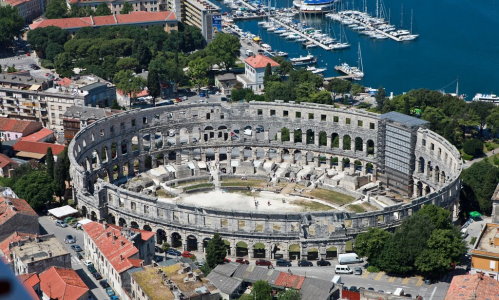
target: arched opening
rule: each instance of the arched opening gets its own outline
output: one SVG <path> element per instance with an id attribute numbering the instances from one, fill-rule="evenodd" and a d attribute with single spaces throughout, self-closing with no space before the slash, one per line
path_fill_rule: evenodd
<path id="1" fill-rule="evenodd" d="M 320 131 L 319 134 L 319 146 L 326 146 L 327 144 L 327 133 L 323 131 Z"/>
<path id="2" fill-rule="evenodd" d="M 290 132 L 288 128 L 284 127 L 282 127 L 280 133 L 281 131 L 281 142 L 285 142 L 290 141 Z"/>
<path id="3" fill-rule="evenodd" d="M 356 171 L 362 171 L 362 162 L 359 160 L 355 160 L 354 163 L 354 167 Z"/>
<path id="4" fill-rule="evenodd" d="M 440 178 L 443 184 L 444 183 L 446 182 L 446 176 L 444 171 L 442 171 L 441 174 Z"/>
<path id="5" fill-rule="evenodd" d="M 111 155 L 112 159 L 115 159 L 117 156 L 117 145 L 116 143 L 112 143 L 111 148 Z"/>
<path id="6" fill-rule="evenodd" d="M 158 154 L 156 156 L 156 166 L 160 166 L 164 165 L 164 154 L 162 153 Z"/>
<path id="7" fill-rule="evenodd" d="M 256 258 L 265 258 L 265 246 L 263 243 L 259 242 L 257 243 L 255 243 L 253 247 L 253 257 Z"/>
<path id="8" fill-rule="evenodd" d="M 315 132 L 313 130 L 309 129 L 306 132 L 306 144 L 314 144 L 315 142 Z"/>
<path id="9" fill-rule="evenodd" d="M 91 211 L 90 218 L 92 221 L 97 221 L 97 216 L 95 212 L 96 211 Z"/>
<path id="10" fill-rule="evenodd" d="M 191 235 L 187 236 L 187 241 L 186 250 L 189 251 L 196 251 L 198 250 L 197 239 L 195 236 Z"/>
<path id="11" fill-rule="evenodd" d="M 331 136 L 331 148 L 338 148 L 340 147 L 339 142 L 339 135 L 337 133 L 333 133 Z"/>
<path id="12" fill-rule="evenodd" d="M 204 238 L 203 241 L 203 251 L 205 251 L 208 246 L 208 242 L 212 239 L 210 238 Z"/>
<path id="13" fill-rule="evenodd" d="M 310 260 L 317 260 L 319 255 L 318 254 L 318 249 L 316 248 L 311 248 L 307 250 L 307 259 Z"/>
<path id="14" fill-rule="evenodd" d="M 151 135 L 148 133 L 147 133 L 142 136 L 143 151 L 149 151 L 151 148 Z"/>
<path id="15" fill-rule="evenodd" d="M 247 243 L 243 242 L 244 241 L 240 241 L 236 243 L 236 255 L 237 257 L 241 257 L 248 256 L 248 247 Z"/>
<path id="16" fill-rule="evenodd" d="M 351 137 L 348 135 L 344 135 L 343 138 L 343 150 L 351 150 Z"/>
<path id="17" fill-rule="evenodd" d="M 374 141 L 372 140 L 368 140 L 366 144 L 367 148 L 367 154 L 370 155 L 374 155 L 375 153 L 375 148 Z"/>
<path id="18" fill-rule="evenodd" d="M 107 218 L 107 222 L 110 224 L 116 224 L 116 219 L 114 215 L 110 214 L 109 214 Z"/>
<path id="19" fill-rule="evenodd" d="M 343 167 L 347 168 L 350 167 L 350 159 L 348 158 L 343 158 L 342 163 L 343 163 Z"/>
<path id="20" fill-rule="evenodd" d="M 108 162 L 108 160 L 107 153 L 108 149 L 105 145 L 102 149 L 100 156 L 100 158 L 102 163 Z"/>
<path id="21" fill-rule="evenodd" d="M 333 166 L 337 166 L 339 164 L 339 160 L 338 157 L 331 157 L 330 162 L 331 160 L 331 165 Z"/>
<path id="22" fill-rule="evenodd" d="M 300 143 L 304 142 L 302 140 L 302 130 L 298 128 L 294 130 L 294 142 L 296 143 Z"/>
<path id="23" fill-rule="evenodd" d="M 337 257 L 337 247 L 333 246 L 332 246 L 326 249 L 326 259 L 332 259 L 336 257 Z"/>
<path id="24" fill-rule="evenodd" d="M 426 186 L 425 189 L 425 195 L 426 195 L 430 194 L 431 190 L 430 186 Z"/>
<path id="25" fill-rule="evenodd" d="M 366 169 L 367 173 L 372 173 L 374 168 L 373 164 L 371 163 L 367 163 L 366 165 Z"/>
<path id="26" fill-rule="evenodd" d="M 362 138 L 358 137 L 356 137 L 355 140 L 355 151 L 363 151 L 363 142 Z"/>
<path id="27" fill-rule="evenodd" d="M 127 154 L 128 150 L 128 144 L 126 140 L 122 140 L 121 145 L 121 153 L 124 154 L 122 155 Z"/>
<path id="28" fill-rule="evenodd" d="M 160 245 L 167 241 L 167 237 L 166 232 L 162 229 L 157 229 L 156 234 L 156 238 L 157 244 L 161 244 Z"/>
<path id="29" fill-rule="evenodd" d="M 143 230 L 151 232 L 152 230 L 152 228 L 150 226 L 146 224 L 146 225 L 143 226 Z"/>
<path id="30" fill-rule="evenodd" d="M 289 255 L 290 260 L 295 260 L 293 259 L 299 260 L 300 258 L 300 245 L 298 244 L 291 244 L 288 249 Z"/>
<path id="31" fill-rule="evenodd" d="M 274 259 L 278 259 L 283 258 L 284 254 L 284 252 L 282 252 L 286 249 L 283 249 L 282 245 L 278 244 L 274 244 L 271 249 L 271 258 Z"/>
<path id="32" fill-rule="evenodd" d="M 127 225 L 126 221 L 124 220 L 126 219 L 120 218 L 119 217 L 118 224 L 120 227 L 126 227 Z"/>
<path id="33" fill-rule="evenodd" d="M 139 229 L 139 226 L 137 222 L 133 221 L 130 223 L 130 227 L 135 229 Z"/>
<path id="34" fill-rule="evenodd" d="M 226 248 L 227 254 L 228 255 L 230 256 L 231 254 L 232 256 L 231 251 L 230 242 L 226 240 L 223 240 L 224 243 Z"/>
<path id="35" fill-rule="evenodd" d="M 173 232 L 171 235 L 171 246 L 174 248 L 178 248 L 182 246 L 182 238 L 180 234 L 176 232 Z"/>
<path id="36" fill-rule="evenodd" d="M 435 180 L 438 184 L 440 181 L 440 170 L 438 166 L 436 166 L 435 169 Z"/>
<path id="37" fill-rule="evenodd" d="M 421 181 L 418 181 L 417 186 L 417 196 L 420 197 L 423 195 L 423 185 Z"/>
<path id="38" fill-rule="evenodd" d="M 161 149 L 163 146 L 163 137 L 161 132 L 156 132 L 155 135 L 154 141 L 156 149 Z"/>
<path id="39" fill-rule="evenodd" d="M 425 159 L 423 157 L 419 157 L 418 164 L 418 172 L 420 173 L 424 173 L 425 167 Z"/>
<path id="40" fill-rule="evenodd" d="M 81 209 L 81 215 L 86 218 L 89 216 L 87 215 L 88 213 L 86 206 L 82 206 Z"/>
<path id="41" fill-rule="evenodd" d="M 152 167 L 152 157 L 149 155 L 147 155 L 144 160 L 145 171 L 147 171 L 151 169 Z"/>

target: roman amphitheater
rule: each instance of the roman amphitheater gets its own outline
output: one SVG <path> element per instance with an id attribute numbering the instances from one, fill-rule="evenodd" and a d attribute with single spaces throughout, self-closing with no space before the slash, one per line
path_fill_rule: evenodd
<path id="1" fill-rule="evenodd" d="M 350 242 L 355 235 L 371 227 L 394 228 L 423 205 L 431 203 L 457 211 L 462 164 L 458 150 L 439 135 L 428 129 L 425 121 L 394 112 L 380 115 L 353 109 L 339 109 L 325 105 L 276 102 L 185 104 L 128 111 L 92 123 L 78 133 L 69 146 L 74 195 L 82 214 L 92 219 L 157 232 L 157 243 L 167 242 L 180 249 L 203 251 L 209 239 L 217 232 L 221 234 L 231 255 L 259 258 L 330 258 L 348 250 Z"/>

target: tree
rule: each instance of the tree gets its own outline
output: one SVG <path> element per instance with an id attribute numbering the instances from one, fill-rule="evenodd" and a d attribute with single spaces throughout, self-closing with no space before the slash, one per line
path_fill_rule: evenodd
<path id="1" fill-rule="evenodd" d="M 51 147 L 50 146 L 47 150 L 46 157 L 45 155 L 45 160 L 47 168 L 47 173 L 49 176 L 49 177 L 53 179 L 54 177 L 54 158 Z"/>
<path id="2" fill-rule="evenodd" d="M 239 38 L 231 34 L 223 33 L 220 32 L 216 34 L 215 38 L 208 44 L 207 51 L 209 55 L 214 57 L 219 65 L 227 70 L 234 66 L 236 61 L 240 54 L 240 50 L 241 46 Z"/>
<path id="3" fill-rule="evenodd" d="M 61 53 L 65 51 L 64 50 L 63 46 L 57 43 L 50 42 L 47 46 L 45 50 L 45 58 L 51 61 L 53 61 L 56 56 Z"/>
<path id="4" fill-rule="evenodd" d="M 100 3 L 100 4 L 96 6 L 95 12 L 95 16 L 100 16 L 111 15 L 112 13 L 110 9 L 109 8 L 106 3 Z"/>
<path id="5" fill-rule="evenodd" d="M 455 265 L 466 252 L 466 247 L 458 230 L 454 228 L 452 229 L 438 229 L 433 231 L 427 242 L 427 246 L 416 259 L 415 264 L 419 272 L 432 277 L 436 277 L 445 273 L 454 265 Z"/>
<path id="6" fill-rule="evenodd" d="M 189 69 L 187 74 L 190 78 L 191 80 L 191 84 L 195 86 L 199 91 L 202 86 L 206 86 L 208 83 L 208 78 L 207 78 L 209 67 L 208 63 L 203 59 L 201 58 L 197 58 L 197 59 L 190 61 L 188 65 Z"/>
<path id="7" fill-rule="evenodd" d="M 357 254 L 364 257 L 367 257 L 370 264 L 376 265 L 376 260 L 383 249 L 385 242 L 391 237 L 390 233 L 382 229 L 378 228 L 369 228 L 368 232 L 360 233 L 355 239 L 354 248 Z"/>
<path id="8" fill-rule="evenodd" d="M 56 69 L 56 72 L 62 77 L 70 77 L 74 75 L 73 68 L 73 60 L 70 54 L 65 52 L 64 52 L 57 55 L 54 60 L 54 64 Z"/>
<path id="9" fill-rule="evenodd" d="M 355 83 L 353 83 L 351 87 L 351 94 L 355 96 L 357 96 L 359 94 L 364 92 L 364 87 L 362 85 Z"/>
<path id="10" fill-rule="evenodd" d="M 254 299 L 263 300 L 272 300 L 272 288 L 268 282 L 263 280 L 258 280 L 253 284 L 251 294 L 254 298 Z"/>
<path id="11" fill-rule="evenodd" d="M 486 161 L 481 161 L 474 164 L 470 167 L 466 169 L 461 173 L 461 177 L 463 185 L 463 189 L 468 192 L 468 197 L 462 200 L 466 202 L 476 200 L 478 204 L 480 212 L 489 215 L 492 209 L 492 205 L 491 198 L 496 186 L 499 182 L 499 168 L 498 168 Z"/>
<path id="12" fill-rule="evenodd" d="M 315 93 L 316 89 L 313 83 L 311 82 L 302 82 L 297 85 L 294 89 L 295 97 L 296 97 L 296 101 L 300 102 L 304 102 L 308 101 L 311 94 Z"/>
<path id="13" fill-rule="evenodd" d="M 277 294 L 277 300 L 299 300 L 301 299 L 301 295 L 300 294 L 297 290 L 291 289 L 286 289 L 286 290 L 281 292 Z"/>
<path id="14" fill-rule="evenodd" d="M 284 58 L 282 57 L 274 57 L 273 60 L 280 64 L 279 65 L 276 69 L 276 73 L 277 73 L 283 76 L 288 74 L 294 69 L 292 63 Z"/>
<path id="15" fill-rule="evenodd" d="M 136 39 L 135 44 L 138 46 L 134 47 L 136 49 L 133 56 L 138 60 L 140 67 L 145 68 L 147 67 L 150 62 L 152 58 L 152 55 L 150 50 L 147 46 L 143 41 L 137 41 Z"/>
<path id="16" fill-rule="evenodd" d="M 376 101 L 378 110 L 381 111 L 383 111 L 386 97 L 386 92 L 384 88 L 382 87 L 379 87 L 375 96 Z"/>
<path id="17" fill-rule="evenodd" d="M 12 66 L 8 66 L 6 72 L 9 73 L 13 73 L 17 72 L 17 70 L 13 64 Z"/>
<path id="18" fill-rule="evenodd" d="M 61 197 L 65 196 L 66 188 L 66 181 L 70 182 L 70 176 L 69 172 L 70 164 L 69 158 L 67 152 L 67 147 L 57 156 L 57 162 L 55 166 L 54 181 L 54 192 L 56 196 Z"/>
<path id="19" fill-rule="evenodd" d="M 266 68 L 265 66 L 264 79 L 264 86 L 265 84 L 270 78 L 272 74 L 272 68 L 270 63 L 267 63 Z"/>
<path id="20" fill-rule="evenodd" d="M 17 8 L 7 5 L 0 5 L 0 46 L 5 46 L 10 45 L 13 41 L 14 37 L 19 36 L 24 25 L 24 20 L 19 14 Z"/>
<path id="21" fill-rule="evenodd" d="M 487 123 L 487 119 L 491 112 L 495 107 L 496 106 L 492 103 L 485 102 L 479 101 L 473 101 L 473 102 L 469 104 L 469 108 L 476 114 L 479 125 L 480 130 L 480 134 L 482 134 L 483 130 L 483 129 Z"/>
<path id="22" fill-rule="evenodd" d="M 128 14 L 134 10 L 132 5 L 128 2 L 125 2 L 123 5 L 123 7 L 121 11 L 120 10 L 120 14 Z"/>
<path id="23" fill-rule="evenodd" d="M 483 153 L 483 143 L 482 141 L 478 139 L 473 138 L 471 139 L 466 139 L 463 144 L 463 151 L 467 154 L 472 156 L 475 157 L 481 156 Z"/>
<path id="24" fill-rule="evenodd" d="M 213 237 L 213 238 L 209 240 L 206 251 L 206 263 L 210 269 L 214 268 L 218 265 L 223 263 L 226 256 L 227 252 L 226 246 L 220 235 L 217 232 Z"/>
<path id="25" fill-rule="evenodd" d="M 148 73 L 147 81 L 147 85 L 150 96 L 154 97 L 155 98 L 159 96 L 160 94 L 160 80 L 158 72 L 155 70 L 150 70 Z"/>
<path id="26" fill-rule="evenodd" d="M 12 188 L 19 198 L 25 199 L 30 205 L 33 209 L 37 210 L 42 208 L 44 204 L 51 201 L 53 196 L 54 191 L 53 186 L 52 180 L 44 170 L 34 170 L 17 179 L 14 184 Z"/>
<path id="27" fill-rule="evenodd" d="M 131 99 L 135 97 L 136 94 L 143 90 L 145 83 L 141 77 L 135 76 L 131 70 L 121 70 L 117 73 L 116 73 L 113 80 L 117 88 L 130 97 L 130 106 L 131 104 Z"/>
<path id="28" fill-rule="evenodd" d="M 130 70 L 135 71 L 138 69 L 139 63 L 137 59 L 132 57 L 124 57 L 122 58 L 121 58 L 116 62 L 116 66 L 118 70 Z"/>
<path id="29" fill-rule="evenodd" d="M 68 11 L 67 5 L 65 0 L 50 0 L 47 5 L 45 13 L 45 17 L 49 19 L 55 19 L 67 17 Z"/>
<path id="30" fill-rule="evenodd" d="M 487 118 L 486 121 L 487 127 L 490 128 L 490 129 L 495 136 L 499 135 L 499 107 L 496 107 L 490 114 Z"/>
<path id="31" fill-rule="evenodd" d="M 27 38 L 31 46 L 37 53 L 41 58 L 46 58 L 46 52 L 49 44 L 56 44 L 62 47 L 67 40 L 69 36 L 67 31 L 55 26 L 49 26 L 42 28 L 37 28 L 33 30 L 28 31 Z M 52 46 L 54 49 L 56 47 Z M 55 58 L 55 56 L 51 59 Z"/>
<path id="32" fill-rule="evenodd" d="M 165 241 L 161 246 L 161 249 L 166 252 L 167 251 L 171 248 L 170 244 Z"/>
<path id="33" fill-rule="evenodd" d="M 327 84 L 326 89 L 335 93 L 342 94 L 347 93 L 351 90 L 351 86 L 352 86 L 351 82 L 346 80 L 335 78 L 334 78 Z"/>

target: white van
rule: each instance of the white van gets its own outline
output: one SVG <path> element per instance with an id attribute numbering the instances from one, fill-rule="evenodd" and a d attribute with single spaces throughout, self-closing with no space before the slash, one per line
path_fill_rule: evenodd
<path id="1" fill-rule="evenodd" d="M 398 296 L 404 296 L 404 292 L 402 288 L 398 287 L 400 288 L 396 288 L 396 289 L 393 294 L 393 295 Z"/>
<path id="2" fill-rule="evenodd" d="M 352 274 L 353 272 L 353 271 L 349 266 L 345 265 L 336 265 L 335 268 L 335 274 Z"/>
<path id="3" fill-rule="evenodd" d="M 334 275 L 333 279 L 332 280 L 333 283 L 336 284 L 342 284 L 341 277 L 340 275 Z"/>

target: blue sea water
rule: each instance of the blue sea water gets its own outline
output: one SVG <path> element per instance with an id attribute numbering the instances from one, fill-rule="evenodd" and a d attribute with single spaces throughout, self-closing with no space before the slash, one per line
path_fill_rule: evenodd
<path id="1" fill-rule="evenodd" d="M 360 83 L 364 85 L 376 88 L 381 86 L 396 94 L 418 88 L 425 88 L 437 90 L 445 88 L 445 92 L 455 92 L 455 80 L 459 78 L 459 94 L 465 93 L 470 100 L 476 92 L 499 94 L 499 0 L 384 0 L 386 15 L 390 17 L 390 22 L 398 27 L 402 24 L 404 29 L 410 29 L 412 13 L 413 32 L 421 35 L 417 40 L 401 43 L 390 40 L 375 40 L 361 35 L 345 27 L 346 36 L 353 47 L 340 51 L 327 51 L 317 48 L 307 50 L 299 43 L 286 40 L 258 26 L 258 20 L 238 21 L 238 26 L 259 36 L 274 49 L 289 52 L 291 57 L 312 53 L 318 57 L 318 67 L 328 67 L 325 76 L 337 76 L 333 68 L 340 60 L 357 65 L 357 44 L 361 45 L 365 77 Z M 340 32 L 340 25 L 324 17 L 307 17 L 308 24 L 327 32 Z M 363 0 L 351 0 L 341 2 L 342 7 L 362 9 Z M 277 0 L 277 7 L 286 7 L 291 5 L 291 0 Z M 368 11 L 374 14 L 376 1 L 367 0 Z"/>

